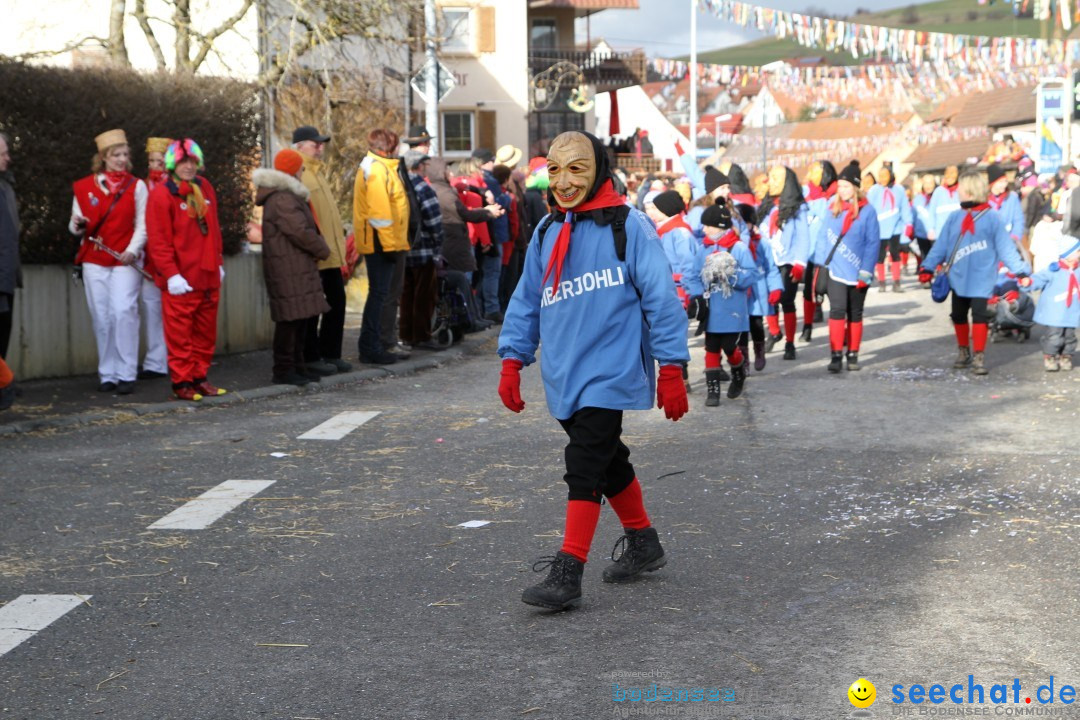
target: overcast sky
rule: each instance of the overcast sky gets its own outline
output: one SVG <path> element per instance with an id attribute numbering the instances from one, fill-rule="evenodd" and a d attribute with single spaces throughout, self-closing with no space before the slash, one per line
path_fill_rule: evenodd
<path id="1" fill-rule="evenodd" d="M 689 53 L 690 0 L 639 0 L 640 10 L 605 10 L 591 17 L 589 30 L 592 38 L 603 37 L 616 48 L 644 48 L 649 57 L 672 57 Z M 854 13 L 860 7 L 876 11 L 924 3 L 931 0 L 772 0 L 761 3 L 768 7 L 797 12 L 812 11 L 814 7 L 827 7 L 830 14 Z M 698 12 L 698 52 L 736 45 L 760 37 L 757 33 L 723 21 L 706 11 Z M 585 33 L 585 21 L 579 21 L 578 39 L 583 42 Z"/>

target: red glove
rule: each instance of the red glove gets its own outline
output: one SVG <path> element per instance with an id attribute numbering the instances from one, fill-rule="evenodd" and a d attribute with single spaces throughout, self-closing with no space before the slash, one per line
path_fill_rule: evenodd
<path id="1" fill-rule="evenodd" d="M 679 140 L 675 140 L 675 148 L 678 156 L 681 156 L 685 154 L 685 152 Z"/>
<path id="2" fill-rule="evenodd" d="M 516 359 L 506 358 L 503 362 L 498 392 L 503 403 L 508 409 L 516 413 L 520 412 L 526 407 L 520 396 L 520 370 L 523 366 L 522 362 Z"/>
<path id="3" fill-rule="evenodd" d="M 909 238 L 913 238 L 913 231 L 914 233 L 913 225 L 910 224 L 905 227 L 904 235 Z"/>
<path id="4" fill-rule="evenodd" d="M 930 283 L 933 279 L 933 273 L 924 268 L 920 268 L 919 271 L 918 278 L 920 283 Z"/>
<path id="5" fill-rule="evenodd" d="M 1018 285 L 1025 288 L 1031 286 L 1033 280 L 1029 277 L 1025 276 L 1018 280 Z"/>
<path id="6" fill-rule="evenodd" d="M 861 280 L 860 279 L 857 283 L 856 288 L 859 290 L 864 290 L 870 288 L 869 284 Z"/>
<path id="7" fill-rule="evenodd" d="M 782 291 L 778 289 L 770 292 L 768 298 L 768 303 L 770 306 L 775 305 L 779 303 L 781 299 Z"/>
<path id="8" fill-rule="evenodd" d="M 791 269 L 791 279 L 793 283 L 797 283 L 802 281 L 804 275 L 805 267 L 800 264 L 794 264 Z"/>
<path id="9" fill-rule="evenodd" d="M 682 373 L 682 367 L 678 365 L 665 365 L 660 368 L 657 383 L 657 396 L 658 408 L 664 409 L 666 417 L 673 421 L 678 421 L 688 410 L 688 401 Z"/>

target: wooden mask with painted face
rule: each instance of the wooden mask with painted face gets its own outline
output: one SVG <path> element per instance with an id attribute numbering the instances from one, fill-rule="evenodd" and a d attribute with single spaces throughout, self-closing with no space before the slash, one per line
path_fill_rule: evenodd
<path id="1" fill-rule="evenodd" d="M 775 197 L 779 197 L 784 189 L 787 177 L 786 169 L 783 166 L 777 165 L 771 168 L 768 174 L 768 195 Z"/>
<path id="2" fill-rule="evenodd" d="M 583 203 L 588 196 L 596 180 L 597 164 L 592 144 L 584 134 L 576 132 L 567 132 L 561 134 L 554 139 L 547 153 L 547 165 L 550 191 L 559 207 L 565 211 L 572 210 Z"/>
<path id="3" fill-rule="evenodd" d="M 823 171 L 823 165 L 819 162 L 814 162 L 807 171 L 806 178 L 807 184 L 821 186 Z"/>

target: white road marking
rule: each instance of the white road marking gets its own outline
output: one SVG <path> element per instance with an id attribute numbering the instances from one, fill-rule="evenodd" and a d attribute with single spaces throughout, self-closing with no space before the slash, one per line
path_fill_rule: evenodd
<path id="1" fill-rule="evenodd" d="M 339 414 L 298 437 L 303 440 L 340 440 L 357 428 L 363 425 L 381 413 L 375 411 L 352 411 Z"/>
<path id="2" fill-rule="evenodd" d="M 471 520 L 459 524 L 458 527 L 469 528 L 476 528 L 483 527 L 489 524 L 492 521 L 480 520 Z"/>
<path id="3" fill-rule="evenodd" d="M 274 484 L 275 480 L 227 480 L 192 500 L 150 525 L 148 529 L 163 530 L 192 530 L 205 529 L 222 516 L 239 506 L 243 502 Z"/>
<path id="4" fill-rule="evenodd" d="M 46 595 L 21 595 L 0 609 L 0 657 L 13 649 L 91 597 L 74 595 Z"/>

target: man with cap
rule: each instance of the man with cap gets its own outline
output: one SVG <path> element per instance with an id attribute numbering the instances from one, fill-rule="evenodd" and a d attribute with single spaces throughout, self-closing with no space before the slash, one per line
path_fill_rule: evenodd
<path id="1" fill-rule="evenodd" d="M 292 137 L 293 148 L 303 157 L 302 183 L 310 193 L 309 201 L 320 233 L 330 250 L 329 256 L 318 263 L 319 274 L 329 310 L 311 320 L 306 327 L 303 356 L 306 370 L 324 376 L 350 371 L 353 365 L 342 359 L 342 343 L 346 309 L 346 297 L 342 268 L 346 263 L 345 232 L 338 205 L 327 182 L 320 171 L 326 143 L 330 142 L 330 136 L 324 135 L 313 126 L 302 126 L 295 130 Z"/>
<path id="2" fill-rule="evenodd" d="M 495 154 L 488 148 L 480 148 L 473 151 L 472 156 L 478 163 L 486 189 L 491 192 L 495 202 L 503 208 L 504 214 L 490 222 L 493 243 L 501 251 L 493 256 L 484 255 L 482 264 L 481 293 L 484 313 L 486 318 L 495 322 L 502 322 L 498 293 L 502 264 L 501 256 L 502 244 L 511 240 L 510 236 L 509 217 L 511 199 L 494 176 Z"/>
<path id="3" fill-rule="evenodd" d="M 989 191 L 987 201 L 991 209 L 998 214 L 1002 221 L 1006 231 L 1015 243 L 1020 246 L 1025 230 L 1025 222 L 1023 209 L 1018 195 L 1009 190 L 1009 180 L 1000 164 L 994 163 L 987 168 Z"/>
<path id="4" fill-rule="evenodd" d="M 562 550 L 532 566 L 537 570 L 550 569 L 547 578 L 523 592 L 524 603 L 560 611 L 580 603 L 582 575 L 605 497 L 623 525 L 623 554 L 602 573 L 605 582 L 626 582 L 663 566 L 667 559 L 645 507 L 641 487 L 621 436 L 624 411 L 650 409 L 655 401 L 674 422 L 688 410 L 681 366 L 689 360 L 686 338 L 688 320 L 677 299 L 669 268 L 650 221 L 615 192 L 605 147 L 595 136 L 580 132 L 566 132 L 553 139 L 547 158 L 551 191 L 558 208 L 537 230 L 528 248 L 523 274 L 510 302 L 499 340 L 498 355 L 504 360 L 498 392 L 505 406 L 515 413 L 525 409 L 520 387 L 520 369 L 537 361 L 536 352 L 542 341 L 541 373 L 549 410 L 568 434 L 565 481 L 569 487 Z M 658 381 L 654 381 L 656 362 L 660 365 Z"/>
<path id="5" fill-rule="evenodd" d="M 144 253 L 142 264 L 143 268 L 151 277 L 143 277 L 140 294 L 140 307 L 143 326 L 145 330 L 147 349 L 137 379 L 149 379 L 162 378 L 168 375 L 168 358 L 163 325 L 161 291 L 153 281 L 153 263 L 148 253 Z M 171 139 L 158 137 L 149 137 L 146 143 L 148 174 L 145 181 L 149 192 L 167 179 L 164 158 Z"/>
<path id="6" fill-rule="evenodd" d="M 102 133 L 95 138 L 97 153 L 93 158 L 91 174 L 75 182 L 69 232 L 82 238 L 75 262 L 80 265 L 98 351 L 99 392 L 133 393 L 137 374 L 139 339 L 138 303 L 142 280 L 137 264 L 147 240 L 145 220 L 148 194 L 146 184 L 131 174 L 130 150 L 124 130 L 117 129 Z"/>
<path id="7" fill-rule="evenodd" d="M 400 307 L 400 337 L 405 344 L 429 350 L 445 350 L 431 341 L 431 320 L 437 300 L 437 278 L 435 260 L 442 252 L 444 236 L 441 210 L 437 194 L 425 178 L 431 157 L 417 150 L 410 150 L 405 153 L 403 160 L 416 197 L 419 214 L 419 228 L 417 234 L 411 239 L 409 251 L 406 256 L 406 265 Z"/>
<path id="8" fill-rule="evenodd" d="M 411 150 L 415 150 L 429 156 L 431 152 L 431 144 L 434 137 L 430 135 L 425 127 L 421 125 L 412 125 L 409 129 L 409 133 L 408 137 L 403 138 L 402 142 Z"/>

